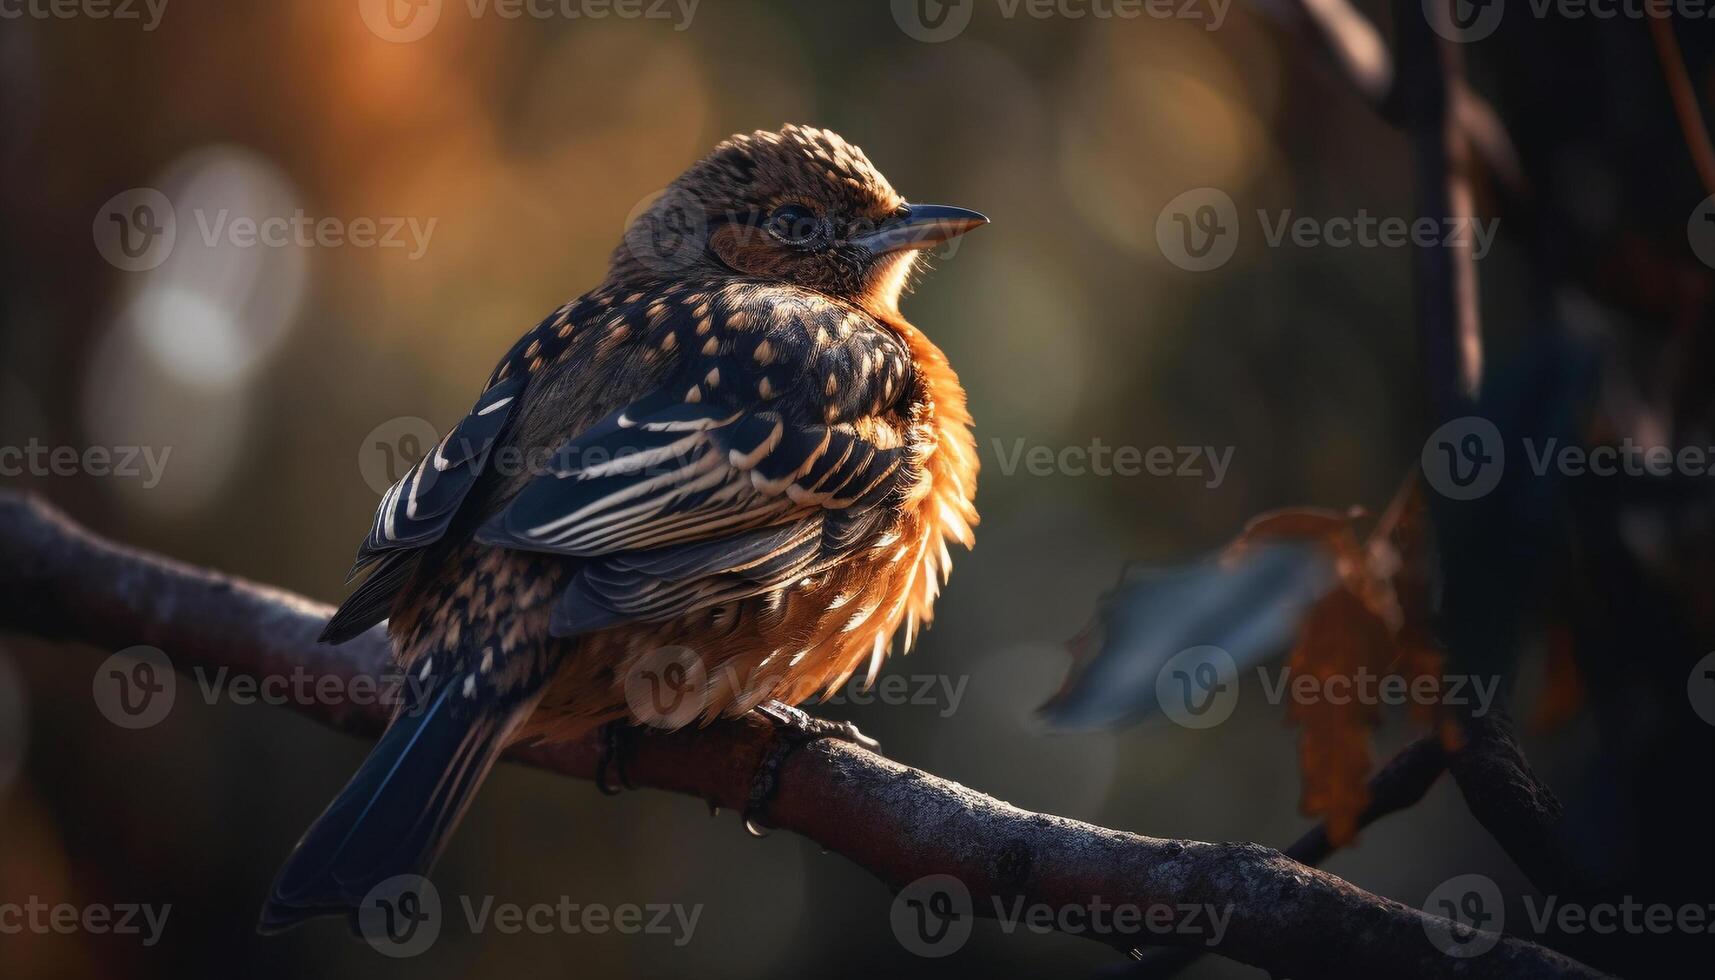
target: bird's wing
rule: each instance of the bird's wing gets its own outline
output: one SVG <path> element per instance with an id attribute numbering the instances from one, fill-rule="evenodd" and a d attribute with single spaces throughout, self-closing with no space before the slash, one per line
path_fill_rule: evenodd
<path id="1" fill-rule="evenodd" d="M 560 349 L 578 304 L 566 304 L 525 334 L 503 358 L 469 413 L 427 454 L 383 495 L 350 574 L 352 578 L 374 565 L 367 579 L 342 603 L 321 636 L 325 642 L 340 643 L 355 636 L 388 617 L 395 598 L 411 577 L 421 548 L 442 539 L 489 464 L 491 454 L 517 418 L 529 380 L 542 356 Z"/>
<path id="2" fill-rule="evenodd" d="M 378 507 L 370 531 L 360 550 L 356 566 L 360 569 L 396 550 L 417 548 L 440 539 L 486 465 L 491 452 L 516 411 L 526 378 L 518 376 L 489 387 L 471 410 L 442 440 L 385 493 Z"/>
<path id="3" fill-rule="evenodd" d="M 676 395 L 656 394 L 614 413 L 561 447 L 547 473 L 532 480 L 477 536 L 485 543 L 587 558 L 556 606 L 553 631 L 565 636 L 624 622 L 668 619 L 697 609 L 778 590 L 830 567 L 860 548 L 873 545 L 894 503 L 914 481 L 908 446 L 897 429 L 878 419 L 830 424 L 796 421 L 765 404 L 737 407 L 682 402 Z"/>
<path id="4" fill-rule="evenodd" d="M 515 414 L 526 378 L 519 376 L 489 386 L 472 409 L 446 436 L 383 495 L 351 573 L 353 577 L 372 565 L 376 566 L 364 583 L 345 600 L 322 634 L 323 641 L 338 643 L 357 635 L 388 616 L 393 600 L 413 572 L 417 549 L 442 538 L 483 470 L 496 443 Z"/>

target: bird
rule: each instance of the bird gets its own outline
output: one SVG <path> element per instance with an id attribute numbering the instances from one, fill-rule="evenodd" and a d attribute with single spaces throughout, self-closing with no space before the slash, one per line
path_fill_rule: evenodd
<path id="1" fill-rule="evenodd" d="M 644 721 L 624 688 L 640 664 L 668 649 L 698 666 L 687 725 L 745 714 L 765 703 L 790 707 L 876 675 L 898 636 L 909 651 L 951 570 L 949 542 L 972 546 L 978 459 L 965 393 L 945 354 L 899 311 L 926 251 L 989 222 L 979 211 L 906 202 L 859 148 L 827 129 L 790 125 L 729 137 L 687 169 L 629 223 L 599 286 L 552 312 L 506 351 L 469 412 L 382 497 L 351 574 L 369 573 L 330 618 L 321 640 L 342 644 L 386 620 L 394 669 L 409 692 L 364 763 L 289 854 L 264 904 L 258 929 L 272 934 L 319 915 L 356 916 L 370 890 L 399 875 L 427 875 L 495 761 L 513 744 L 559 742 Z"/>

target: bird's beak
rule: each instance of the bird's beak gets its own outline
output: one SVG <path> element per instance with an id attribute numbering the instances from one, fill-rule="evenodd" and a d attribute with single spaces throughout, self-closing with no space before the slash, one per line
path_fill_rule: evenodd
<path id="1" fill-rule="evenodd" d="M 881 223 L 870 233 L 856 237 L 851 242 L 867 248 L 874 256 L 901 250 L 930 248 L 988 223 L 989 219 L 979 212 L 954 206 L 915 204 L 904 207 L 902 212 Z"/>

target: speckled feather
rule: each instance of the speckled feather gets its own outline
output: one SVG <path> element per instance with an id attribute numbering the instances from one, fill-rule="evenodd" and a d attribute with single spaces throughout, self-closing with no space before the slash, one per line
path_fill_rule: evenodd
<path id="1" fill-rule="evenodd" d="M 400 665 L 421 677 L 456 676 L 466 698 L 539 703 L 512 738 L 568 738 L 627 713 L 621 679 L 638 657 L 667 645 L 689 646 L 708 667 L 705 719 L 747 710 L 766 696 L 796 702 L 839 686 L 856 673 L 873 678 L 901 626 L 908 650 L 950 568 L 947 539 L 970 543 L 977 462 L 962 390 L 940 350 L 898 314 L 892 297 L 909 271 L 909 258 L 832 293 L 778 281 L 779 272 L 716 234 L 709 246 L 723 262 L 667 275 L 622 246 L 607 283 L 546 317 L 503 357 L 470 414 L 384 500 L 358 561 L 392 580 L 354 593 L 329 633 L 359 630 L 388 614 Z M 794 200 L 857 220 L 879 220 L 902 203 L 856 149 L 822 131 L 793 128 L 729 141 L 680 180 L 700 199 Z M 826 256 L 822 266 L 792 270 L 796 282 L 845 275 L 840 256 Z M 814 182 L 801 179 L 806 154 L 822 171 Z"/>

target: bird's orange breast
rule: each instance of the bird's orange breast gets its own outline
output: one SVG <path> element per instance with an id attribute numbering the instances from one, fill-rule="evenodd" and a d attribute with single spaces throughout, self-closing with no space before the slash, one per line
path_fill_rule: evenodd
<path id="1" fill-rule="evenodd" d="M 964 391 L 941 350 L 903 319 L 890 318 L 886 324 L 905 344 L 914 362 L 914 388 L 897 421 L 867 420 L 862 424 L 894 424 L 910 451 L 911 482 L 890 517 L 864 546 L 840 563 L 778 592 L 702 609 L 668 622 L 630 624 L 563 641 L 569 647 L 535 717 L 521 735 L 556 739 L 576 736 L 605 721 L 629 717 L 625 687 L 628 677 L 659 664 L 663 650 L 673 649 L 676 657 L 694 656 L 704 687 L 695 693 L 703 720 L 739 714 L 772 697 L 794 704 L 840 688 L 856 677 L 872 682 L 902 626 L 905 651 L 932 617 L 934 603 L 950 571 L 949 539 L 971 547 L 977 516 L 973 501 L 979 465 Z"/>

